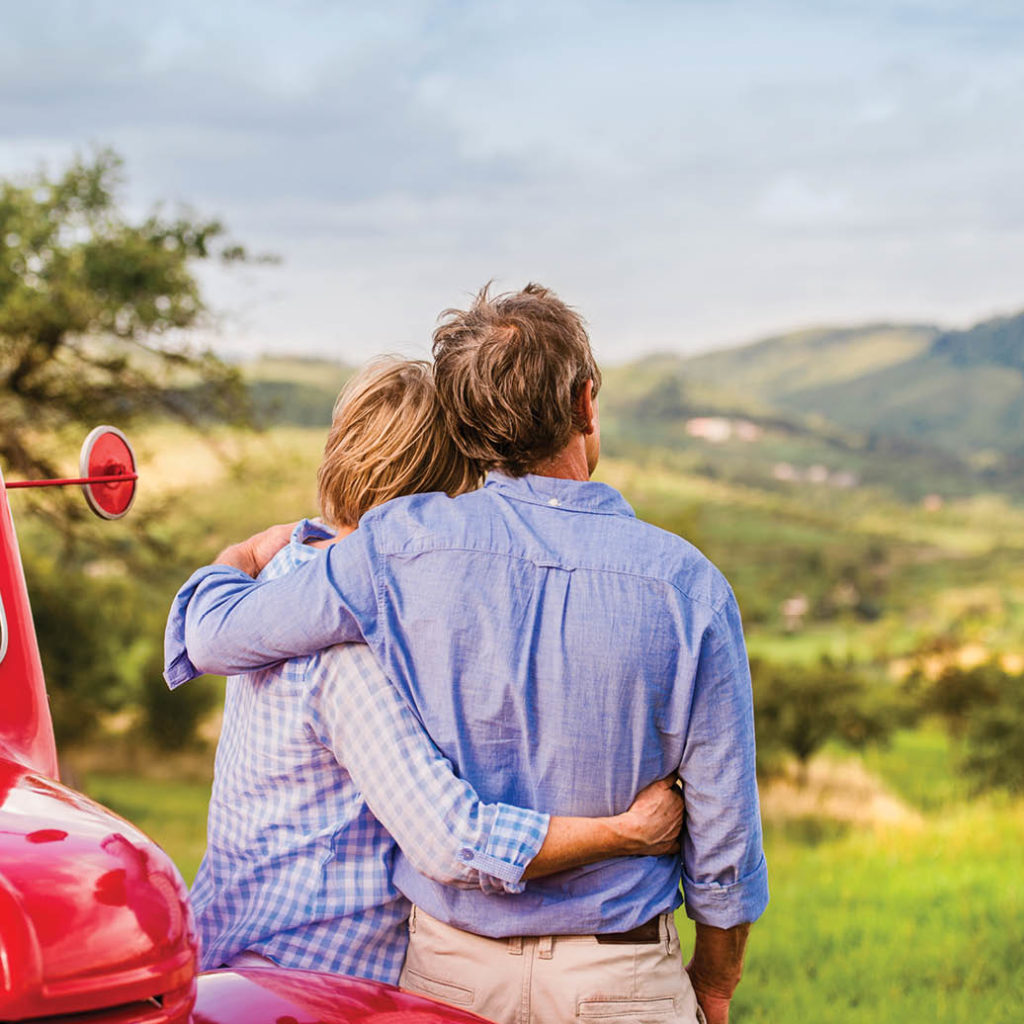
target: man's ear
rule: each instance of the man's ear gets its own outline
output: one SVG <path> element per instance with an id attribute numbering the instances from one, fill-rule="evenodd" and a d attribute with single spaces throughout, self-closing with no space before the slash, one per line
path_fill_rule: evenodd
<path id="1" fill-rule="evenodd" d="M 593 393 L 594 380 L 588 379 L 582 388 L 574 404 L 575 421 L 581 425 L 581 431 L 584 436 L 589 436 L 595 432 L 595 404 L 596 400 Z"/>

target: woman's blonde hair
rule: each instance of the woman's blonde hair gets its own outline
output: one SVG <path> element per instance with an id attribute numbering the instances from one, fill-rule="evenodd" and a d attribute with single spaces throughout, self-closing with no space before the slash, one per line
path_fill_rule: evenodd
<path id="1" fill-rule="evenodd" d="M 321 515 L 332 526 L 354 526 L 367 510 L 397 496 L 441 490 L 452 496 L 477 487 L 481 478 L 478 465 L 460 453 L 450 436 L 437 397 L 429 362 L 385 357 L 372 363 L 348 382 L 337 399 L 318 475 L 318 492 Z"/>

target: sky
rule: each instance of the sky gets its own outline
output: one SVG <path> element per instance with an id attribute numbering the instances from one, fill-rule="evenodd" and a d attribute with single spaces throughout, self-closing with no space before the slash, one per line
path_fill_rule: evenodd
<path id="1" fill-rule="evenodd" d="M 890 320 L 962 325 L 1024 308 L 1024 8 L 1015 0 L 631 0 L 294 2 L 177 0 L 172 4 L 129 4 L 116 0 L 0 1 L 0 175 L 18 177 L 109 145 L 126 159 L 126 206 L 140 216 L 158 203 L 219 217 L 249 250 L 277 254 L 278 265 L 201 271 L 208 304 L 220 313 L 209 341 L 225 355 L 296 352 L 358 362 L 384 350 L 424 355 L 439 311 L 465 303 L 490 278 L 503 291 L 537 279 L 585 314 L 599 360 L 618 363 L 654 351 L 698 352 L 804 326 Z"/>

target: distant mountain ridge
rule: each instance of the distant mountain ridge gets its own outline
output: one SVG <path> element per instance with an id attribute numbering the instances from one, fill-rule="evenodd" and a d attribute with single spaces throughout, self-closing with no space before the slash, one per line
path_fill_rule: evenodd
<path id="1" fill-rule="evenodd" d="M 957 366 L 976 366 L 984 363 L 1004 366 L 1024 372 L 1024 313 L 1013 317 L 1001 317 L 982 322 L 965 331 L 950 331 L 937 338 L 932 347 L 933 355 L 948 357 Z"/>
<path id="2" fill-rule="evenodd" d="M 963 455 L 985 451 L 1024 456 L 1024 314 L 987 320 L 967 330 L 945 331 L 928 324 L 874 324 L 842 329 L 812 329 L 771 337 L 737 348 L 691 357 L 654 356 L 616 369 L 614 379 L 628 384 L 629 402 L 636 408 L 648 408 L 648 399 L 663 399 L 667 381 L 672 381 L 681 407 L 706 414 L 710 409 L 763 416 L 773 411 L 804 421 L 811 419 L 865 435 L 881 435 L 935 446 Z M 657 389 L 645 397 L 636 382 L 655 376 Z"/>

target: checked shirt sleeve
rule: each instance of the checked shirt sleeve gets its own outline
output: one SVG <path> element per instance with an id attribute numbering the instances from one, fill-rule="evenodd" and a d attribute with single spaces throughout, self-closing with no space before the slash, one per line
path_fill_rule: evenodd
<path id="1" fill-rule="evenodd" d="M 549 815 L 504 804 L 482 802 L 473 788 L 454 774 L 451 763 L 438 751 L 404 698 L 388 680 L 365 645 L 353 644 L 320 652 L 311 669 L 314 686 L 313 700 L 323 737 L 362 792 L 369 808 L 395 839 L 416 870 L 437 881 L 465 888 L 478 887 L 487 893 L 517 893 L 526 888 L 521 875 L 543 845 L 549 825 Z"/>

